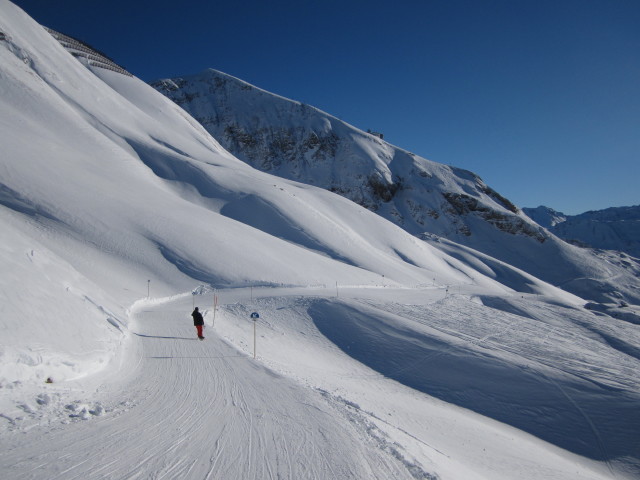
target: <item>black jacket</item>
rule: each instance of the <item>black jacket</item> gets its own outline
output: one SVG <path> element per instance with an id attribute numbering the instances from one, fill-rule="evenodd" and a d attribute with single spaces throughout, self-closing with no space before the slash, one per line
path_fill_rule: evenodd
<path id="1" fill-rule="evenodd" d="M 202 314 L 197 310 L 194 310 L 192 314 L 191 314 L 193 318 L 194 322 L 194 326 L 203 325 L 204 325 L 204 322 Z"/>

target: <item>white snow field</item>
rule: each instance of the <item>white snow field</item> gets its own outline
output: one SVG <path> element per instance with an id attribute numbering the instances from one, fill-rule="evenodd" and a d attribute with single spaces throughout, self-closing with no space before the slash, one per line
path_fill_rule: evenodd
<path id="1" fill-rule="evenodd" d="M 330 192 L 256 171 L 227 152 L 187 114 L 139 79 L 82 64 L 12 2 L 0 1 L 0 479 L 405 479 L 640 479 L 640 329 L 633 304 L 620 319 L 583 308 L 586 301 L 500 261 L 446 241 L 438 249 L 355 204 Z M 205 314 L 205 341 L 197 341 L 190 313 L 197 304 Z"/>
<path id="2" fill-rule="evenodd" d="M 10 431 L 2 435 L 0 461 L 8 478 L 549 478 L 622 478 L 611 455 L 623 455 L 633 443 L 634 434 L 623 426 L 637 404 L 612 395 L 604 408 L 618 413 L 604 414 L 602 388 L 622 388 L 618 379 L 632 376 L 627 370 L 638 366 L 580 332 L 589 329 L 589 320 L 562 322 L 556 306 L 520 298 L 484 299 L 504 307 L 494 312 L 484 311 L 477 296 L 465 293 L 448 295 L 441 289 L 340 288 L 334 289 L 244 289 L 215 291 L 222 304 L 213 321 L 213 291 L 194 296 L 188 293 L 165 300 L 142 299 L 131 309 L 130 340 L 125 359 L 98 385 L 95 378 L 42 389 Z M 205 341 L 198 341 L 188 315 L 197 301 L 206 315 Z M 521 431 L 542 432 L 548 439 L 592 456 L 608 459 L 602 466 Z M 545 321 L 507 312 L 509 306 L 538 312 Z M 256 327 L 256 357 L 254 361 L 253 310 L 261 314 Z M 499 417 L 505 424 L 471 412 L 468 408 Z M 589 374 L 600 387 L 580 379 Z"/>

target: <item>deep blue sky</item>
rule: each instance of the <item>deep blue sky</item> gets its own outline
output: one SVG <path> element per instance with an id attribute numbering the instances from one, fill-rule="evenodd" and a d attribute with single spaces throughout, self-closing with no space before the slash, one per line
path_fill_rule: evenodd
<path id="1" fill-rule="evenodd" d="M 19 0 L 15 2 L 40 23 L 88 42 L 145 81 L 196 73 L 213 67 L 277 94 L 311 104 L 358 127 L 383 132 L 387 141 L 432 160 L 471 170 L 520 207 L 533 207 L 543 204 L 570 215 L 613 206 L 640 205 L 640 0 L 255 0 L 197 1 L 131 0 Z"/>

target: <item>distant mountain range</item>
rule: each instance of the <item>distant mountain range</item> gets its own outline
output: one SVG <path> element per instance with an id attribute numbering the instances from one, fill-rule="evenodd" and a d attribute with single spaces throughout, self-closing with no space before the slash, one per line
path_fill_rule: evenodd
<path id="1" fill-rule="evenodd" d="M 523 208 L 524 212 L 532 219 L 562 239 L 579 246 L 621 251 L 640 259 L 640 205 L 625 207 L 614 207 L 596 211 L 589 211 L 575 216 L 567 215 L 544 206 L 534 208 Z"/>

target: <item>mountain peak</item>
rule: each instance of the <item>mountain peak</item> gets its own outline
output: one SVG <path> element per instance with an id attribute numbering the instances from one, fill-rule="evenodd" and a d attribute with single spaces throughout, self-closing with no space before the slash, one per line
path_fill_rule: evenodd
<path id="1" fill-rule="evenodd" d="M 316 108 L 268 92 L 212 68 L 198 74 L 154 82 L 153 86 L 187 111 L 228 151 L 254 168 L 284 178 L 323 188 L 361 205 L 419 238 L 444 238 L 478 250 L 554 284 L 567 284 L 576 273 L 576 263 L 580 263 L 581 276 L 593 276 L 587 252 L 577 250 L 563 251 L 571 248 L 535 223 L 506 198 L 484 183 L 477 174 L 429 160 L 390 144 L 377 135 L 365 132 Z M 539 259 L 553 251 L 552 269 Z M 548 210 L 547 215 L 558 222 L 563 217 Z M 585 285 L 579 285 L 575 291 L 584 294 Z M 612 286 L 610 293 L 599 294 L 603 299 L 616 289 Z M 567 264 L 561 268 L 557 262 Z"/>
<path id="2" fill-rule="evenodd" d="M 533 220 L 540 225 L 546 228 L 550 228 L 565 221 L 567 217 L 566 215 L 551 208 L 542 205 L 535 208 L 522 208 L 523 212 L 529 216 Z"/>

